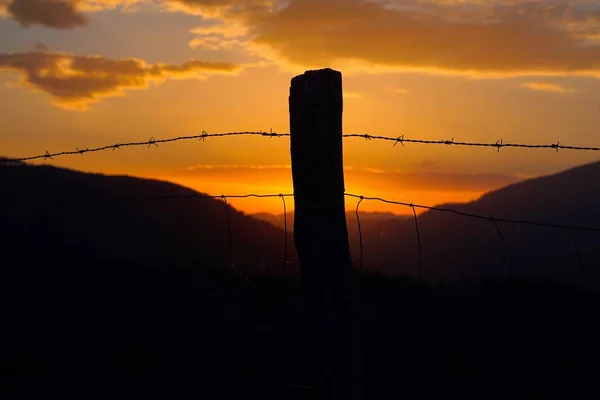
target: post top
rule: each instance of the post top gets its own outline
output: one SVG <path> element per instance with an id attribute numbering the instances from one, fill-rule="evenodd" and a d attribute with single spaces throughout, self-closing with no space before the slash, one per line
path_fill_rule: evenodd
<path id="1" fill-rule="evenodd" d="M 304 72 L 304 74 L 296 76 L 291 80 L 291 91 L 295 92 L 298 90 L 306 91 L 318 90 L 317 88 L 331 87 L 339 87 L 341 91 L 342 79 L 342 72 L 328 68 L 316 70 L 308 70 Z"/>
<path id="2" fill-rule="evenodd" d="M 335 73 L 340 74 L 341 72 L 328 67 L 326 68 L 324 68 L 316 70 L 308 70 L 303 74 L 321 73 L 331 73 L 331 72 Z"/>
<path id="3" fill-rule="evenodd" d="M 293 78 L 292 81 L 297 80 L 301 80 L 314 78 L 319 77 L 337 77 L 341 78 L 341 72 L 330 68 L 323 68 L 325 69 L 312 70 L 308 70 L 304 72 L 304 73 Z"/>

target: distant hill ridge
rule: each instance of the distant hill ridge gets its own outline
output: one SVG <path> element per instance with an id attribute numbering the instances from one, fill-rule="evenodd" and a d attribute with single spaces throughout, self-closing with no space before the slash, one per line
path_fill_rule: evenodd
<path id="1" fill-rule="evenodd" d="M 445 204 L 438 206 L 490 217 L 600 228 L 600 162 L 595 162 L 570 169 L 559 173 L 519 182 L 483 195 L 480 199 L 466 204 Z M 507 276 L 510 260 L 492 221 L 471 219 L 447 213 L 429 211 L 419 216 L 418 220 L 423 252 L 423 274 L 431 279 L 458 279 L 462 276 L 479 277 L 490 274 Z M 581 279 L 581 270 L 585 271 L 585 281 L 591 285 L 599 285 L 600 281 L 596 265 L 600 265 L 600 233 L 576 231 L 572 234 L 567 230 L 497 222 L 509 250 L 514 274 L 540 276 L 578 283 Z M 365 262 L 389 273 L 415 272 L 418 268 L 419 256 L 414 223 L 407 221 L 387 226 L 387 240 L 375 238 L 364 243 Z M 578 261 L 577 246 L 581 254 L 582 262 Z"/>
<path id="2" fill-rule="evenodd" d="M 372 224 L 377 222 L 396 221 L 403 221 L 412 218 L 411 216 L 394 214 L 389 212 L 373 212 L 359 211 L 359 213 L 361 224 Z M 275 226 L 279 227 L 283 229 L 287 222 L 288 231 L 293 230 L 294 212 L 292 211 L 287 213 L 287 221 L 286 221 L 284 214 L 273 214 L 264 212 L 251 214 L 250 215 L 256 218 L 270 223 Z M 357 217 L 355 211 L 346 211 L 346 217 L 349 229 L 356 230 L 356 221 Z"/>
<path id="3" fill-rule="evenodd" d="M 48 166 L 10 165 L 0 164 L 0 181 L 7 194 L 0 197 L 0 219 L 4 228 L 4 239 L 22 252 L 48 251 L 57 254 L 78 254 L 105 259 L 107 263 L 118 262 L 192 264 L 196 263 L 221 265 L 231 269 L 230 262 L 247 273 L 260 273 L 264 270 L 280 272 L 283 265 L 284 232 L 270 224 L 247 215 L 230 206 L 227 210 L 223 201 L 212 199 L 144 199 L 126 200 L 96 199 L 102 197 L 125 196 L 190 196 L 203 194 L 169 182 L 125 176 L 111 176 L 81 172 Z M 294 253 L 289 251 L 290 268 L 296 268 Z M 53 201 L 52 198 L 77 198 L 88 198 L 71 201 Z M 231 226 L 231 244 L 229 240 L 228 220 Z"/>
<path id="4" fill-rule="evenodd" d="M 106 176 L 47 166 L 32 166 L 20 163 L 0 164 L 0 182 L 6 194 L 0 197 L 0 220 L 4 228 L 1 234 L 9 255 L 45 253 L 59 257 L 79 257 L 102 259 L 108 264 L 161 263 L 215 265 L 227 269 L 239 268 L 247 275 L 267 271 L 282 272 L 284 240 L 288 240 L 288 271 L 298 271 L 292 235 L 293 213 L 287 214 L 288 234 L 283 235 L 283 217 L 263 213 L 250 216 L 229 207 L 229 219 L 224 203 L 215 199 L 127 200 L 93 200 L 103 196 L 183 196 L 201 194 L 188 188 L 167 182 L 123 176 Z M 422 268 L 424 278 L 431 281 L 460 281 L 465 278 L 476 279 L 490 275 L 507 277 L 510 269 L 515 276 L 532 275 L 568 282 L 581 282 L 600 287 L 600 272 L 595 266 L 600 264 L 600 234 L 497 222 L 504 244 L 491 221 L 471 219 L 451 214 L 432 211 L 419 215 L 418 221 L 422 250 Z M 489 193 L 470 203 L 441 205 L 461 211 L 485 216 L 600 228 L 600 163 L 596 162 L 551 175 L 519 182 Z M 395 275 L 408 274 L 416 276 L 420 262 L 415 224 L 413 218 L 382 213 L 361 213 L 364 267 Z M 360 248 L 355 212 L 348 212 L 349 238 L 354 264 L 359 265 Z M 49 200 L 54 197 L 68 197 L 89 196 L 89 200 L 67 201 Z"/>

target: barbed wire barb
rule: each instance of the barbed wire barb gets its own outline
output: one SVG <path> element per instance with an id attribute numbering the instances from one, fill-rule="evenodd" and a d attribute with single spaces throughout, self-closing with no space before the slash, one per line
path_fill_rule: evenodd
<path id="1" fill-rule="evenodd" d="M 498 139 L 500 140 L 496 141 L 495 146 L 497 147 L 497 151 L 498 153 L 500 152 L 500 148 L 504 146 L 503 143 L 503 139 Z"/>
<path id="2" fill-rule="evenodd" d="M 583 151 L 600 151 L 600 147 L 584 146 L 578 146 L 562 145 L 558 142 L 553 144 L 535 144 L 513 143 L 504 143 L 503 139 L 488 143 L 478 142 L 463 142 L 455 141 L 454 137 L 450 140 L 443 140 L 409 139 L 403 135 L 399 137 L 384 136 L 361 133 L 355 133 L 353 134 L 343 134 L 343 138 L 367 138 L 371 140 L 393 141 L 394 144 L 401 143 L 401 144 L 408 143 L 435 145 L 466 146 L 469 147 L 492 147 L 498 149 L 502 147 L 524 148 L 531 149 L 556 149 Z"/>
<path id="3" fill-rule="evenodd" d="M 558 142 L 554 145 L 552 146 L 555 148 L 556 152 L 558 152 L 560 148 L 560 142 Z"/>
<path id="4" fill-rule="evenodd" d="M 404 135 L 402 135 L 398 137 L 395 142 L 393 146 L 395 147 L 399 142 L 404 148 Z"/>
<path id="5" fill-rule="evenodd" d="M 260 132 L 263 136 L 267 136 L 270 140 L 273 136 L 274 137 L 280 138 L 281 136 L 282 135 L 275 132 L 274 133 L 271 127 L 270 132 L 264 132 L 260 131 Z"/>

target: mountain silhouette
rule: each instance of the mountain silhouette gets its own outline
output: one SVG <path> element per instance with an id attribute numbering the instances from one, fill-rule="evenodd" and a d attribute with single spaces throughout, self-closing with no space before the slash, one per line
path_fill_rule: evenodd
<path id="1" fill-rule="evenodd" d="M 600 265 L 600 233 L 583 231 L 571 231 L 563 229 L 496 222 L 504 243 L 491 220 L 470 218 L 440 211 L 428 211 L 417 217 L 423 252 L 423 277 L 433 280 L 460 280 L 464 278 L 480 278 L 486 276 L 507 276 L 511 267 L 513 276 L 533 276 L 578 283 L 582 280 L 591 285 L 598 286 L 600 277 L 594 265 Z M 600 196 L 600 163 L 596 162 L 570 169 L 560 173 L 519 182 L 486 194 L 477 200 L 466 204 L 443 204 L 438 208 L 450 208 L 461 212 L 496 218 L 565 225 L 600 228 L 600 208 L 597 200 Z M 363 248 L 366 265 L 391 274 L 416 274 L 419 266 L 419 254 L 415 224 L 412 220 L 385 225 L 386 237 L 367 236 Z M 358 242 L 354 239 L 354 251 L 356 259 Z"/>
<path id="2" fill-rule="evenodd" d="M 394 214 L 389 212 L 371 212 L 359 211 L 361 230 L 366 234 L 381 234 L 381 228 L 390 223 L 408 220 L 412 218 L 411 216 Z M 288 231 L 293 231 L 294 212 L 287 212 L 287 222 L 285 214 L 274 214 L 262 212 L 250 215 L 256 218 L 268 222 L 284 230 L 286 223 Z M 349 236 L 358 234 L 358 225 L 356 211 L 346 211 L 346 218 Z"/>
<path id="3" fill-rule="evenodd" d="M 199 196 L 198 192 L 162 181 L 83 173 L 60 168 L 0 163 L 0 249 L 0 313 L 3 325 L 0 365 L 3 398 L 109 398 L 117 393 L 123 397 L 317 399 L 319 379 L 315 362 L 316 336 L 306 323 L 301 280 L 293 276 L 276 276 L 283 262 L 283 230 L 230 208 L 231 243 L 225 206 L 221 199 L 160 199 L 164 196 Z M 547 228 L 515 227 L 498 223 L 514 259 L 514 280 L 456 287 L 424 285 L 409 277 L 388 277 L 363 271 L 353 272 L 354 315 L 359 345 L 352 358 L 361 370 L 364 398 L 436 398 L 454 395 L 464 398 L 507 398 L 521 392 L 533 397 L 597 398 L 598 388 L 593 364 L 600 354 L 597 339 L 600 331 L 592 316 L 600 303 L 599 293 L 541 280 L 526 280 L 518 275 L 538 273 L 552 277 L 545 267 L 553 265 L 560 279 L 578 278 L 579 267 L 569 232 L 547 233 Z M 599 219 L 593 203 L 598 192 L 599 164 L 591 164 L 555 175 L 516 184 L 489 194 L 470 204 L 453 204 L 453 208 L 492 216 L 591 225 Z M 425 279 L 506 274 L 507 256 L 491 222 L 433 212 L 419 215 Z M 419 263 L 413 220 L 366 218 L 363 227 L 365 267 L 393 274 L 415 274 Z M 597 261 L 598 236 L 576 233 L 588 280 Z M 296 268 L 293 244 L 288 234 L 289 270 Z M 358 261 L 358 239 L 350 233 L 354 262 Z M 250 279 L 240 279 L 231 264 Z"/>
<path id="4" fill-rule="evenodd" d="M 0 217 L 5 227 L 1 238 L 9 250 L 4 256 L 16 258 L 33 254 L 60 259 L 70 258 L 100 261 L 111 266 L 170 264 L 207 266 L 234 274 L 251 275 L 283 272 L 284 247 L 287 236 L 287 272 L 299 272 L 293 241 L 293 211 L 287 214 L 288 235 L 283 232 L 284 216 L 265 213 L 247 215 L 229 206 L 222 199 L 160 198 L 167 196 L 204 196 L 196 191 L 168 182 L 130 177 L 84 173 L 61 168 L 14 163 L 0 167 L 0 179 L 6 194 L 0 198 Z M 363 244 L 363 267 L 388 274 L 418 276 L 420 264 L 424 278 L 432 282 L 457 282 L 488 277 L 527 276 L 548 278 L 570 283 L 600 284 L 600 276 L 593 266 L 600 264 L 600 233 L 496 222 L 501 238 L 492 220 L 474 219 L 438 211 L 429 211 L 417 216 L 423 255 L 421 264 L 414 219 L 403 215 L 360 212 Z M 588 227 L 600 227 L 600 208 L 596 199 L 600 196 L 600 163 L 591 163 L 556 174 L 523 181 L 483 195 L 480 199 L 466 204 L 445 204 L 438 207 L 489 217 Z M 348 211 L 347 220 L 353 265 L 360 265 L 360 246 L 355 212 Z"/>
<path id="5" fill-rule="evenodd" d="M 78 258 L 90 261 L 100 261 L 113 266 L 168 264 L 181 265 L 202 264 L 237 274 L 281 273 L 284 260 L 284 232 L 270 224 L 247 215 L 229 206 L 222 199 L 184 198 L 204 195 L 190 189 L 167 182 L 123 176 L 110 176 L 86 173 L 48 166 L 33 166 L 14 163 L 8 166 L 0 164 L 0 177 L 5 193 L 0 199 L 0 219 L 4 228 L 2 240 L 16 259 L 25 254 L 46 254 L 48 258 Z M 289 243 L 288 268 L 297 268 L 290 234 Z M 160 198 L 166 196 L 178 196 L 183 198 Z"/>

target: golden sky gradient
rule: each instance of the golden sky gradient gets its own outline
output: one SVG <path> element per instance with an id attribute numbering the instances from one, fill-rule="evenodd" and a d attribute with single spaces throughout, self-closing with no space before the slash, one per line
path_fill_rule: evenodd
<path id="1" fill-rule="evenodd" d="M 333 67 L 344 73 L 344 132 L 437 140 L 454 138 L 461 141 L 548 143 L 600 146 L 600 0 L 119 0 L 0 0 L 0 155 L 15 157 L 115 143 L 211 132 L 264 131 L 289 132 L 287 101 L 290 79 L 307 69 Z M 373 141 L 347 139 L 344 143 L 347 191 L 428 205 L 471 200 L 485 192 L 526 178 L 550 173 L 598 159 L 594 154 L 551 150 L 485 149 L 408 144 L 404 147 Z M 170 144 L 154 147 L 58 158 L 50 163 L 80 170 L 169 179 L 214 195 L 291 192 L 289 138 L 234 137 Z M 231 203 L 249 212 L 281 210 L 281 200 L 236 200 Z M 366 203 L 365 208 L 405 213 L 410 210 Z"/>

